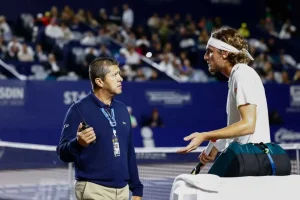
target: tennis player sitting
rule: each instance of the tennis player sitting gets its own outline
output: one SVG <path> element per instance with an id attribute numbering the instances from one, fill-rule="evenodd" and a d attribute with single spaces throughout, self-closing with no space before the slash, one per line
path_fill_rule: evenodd
<path id="1" fill-rule="evenodd" d="M 222 28 L 213 32 L 207 44 L 204 59 L 208 64 L 209 70 L 212 73 L 220 72 L 225 76 L 229 78 L 228 85 L 229 89 L 228 91 L 226 111 L 227 111 L 227 127 L 220 129 L 207 132 L 195 132 L 184 138 L 185 142 L 191 140 L 189 144 L 184 148 L 180 149 L 177 153 L 188 153 L 196 149 L 202 142 L 212 140 L 217 140 L 211 152 L 207 156 L 203 151 L 200 155 L 200 160 L 204 165 L 208 162 L 214 160 L 218 152 L 224 150 L 231 142 L 235 141 L 242 144 L 251 143 L 270 142 L 270 131 L 269 124 L 267 103 L 263 84 L 259 76 L 254 69 L 247 65 L 253 59 L 248 50 L 248 44 L 240 34 L 234 29 L 226 27 Z"/>

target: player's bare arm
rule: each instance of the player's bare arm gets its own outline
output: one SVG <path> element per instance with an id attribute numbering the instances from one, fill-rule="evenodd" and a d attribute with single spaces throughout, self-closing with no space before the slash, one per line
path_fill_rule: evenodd
<path id="1" fill-rule="evenodd" d="M 200 146 L 202 142 L 210 140 L 224 139 L 229 138 L 234 138 L 246 135 L 253 134 L 255 130 L 256 122 L 256 105 L 250 104 L 245 104 L 238 107 L 241 116 L 241 120 L 231 125 L 224 128 L 208 132 L 198 133 L 200 132 L 193 133 L 183 139 L 186 141 L 192 140 L 191 141 L 185 148 L 179 150 L 178 153 L 186 153 L 190 152 L 194 150 L 199 146 Z"/>
<path id="2" fill-rule="evenodd" d="M 250 134 L 253 134 L 255 130 L 256 122 L 256 105 L 250 104 L 245 104 L 238 107 L 241 116 L 241 120 L 238 122 L 226 127 L 221 129 L 208 132 L 202 134 L 204 138 L 204 140 L 211 140 L 220 139 L 233 138 Z"/>

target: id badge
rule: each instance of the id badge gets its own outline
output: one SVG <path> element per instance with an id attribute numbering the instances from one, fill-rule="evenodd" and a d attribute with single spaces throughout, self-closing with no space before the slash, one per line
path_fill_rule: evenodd
<path id="1" fill-rule="evenodd" d="M 112 138 L 113 145 L 114 155 L 115 157 L 119 157 L 120 155 L 120 148 L 117 136 L 115 135 L 113 135 L 113 140 Z"/>

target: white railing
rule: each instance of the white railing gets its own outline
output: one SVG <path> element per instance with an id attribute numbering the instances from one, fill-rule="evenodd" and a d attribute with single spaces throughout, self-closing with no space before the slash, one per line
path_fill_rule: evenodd
<path id="1" fill-rule="evenodd" d="M 27 77 L 26 76 L 21 74 L 16 70 L 12 67 L 7 64 L 2 60 L 0 58 L 0 66 L 7 70 L 8 71 L 12 74 L 17 78 L 20 80 L 24 80 L 23 81 L 27 80 Z"/>

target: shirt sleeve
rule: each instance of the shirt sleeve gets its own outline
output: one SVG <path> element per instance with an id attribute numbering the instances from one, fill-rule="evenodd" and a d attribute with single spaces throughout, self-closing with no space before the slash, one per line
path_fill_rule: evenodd
<path id="1" fill-rule="evenodd" d="M 218 139 L 215 143 L 214 145 L 219 152 L 220 152 L 224 150 L 226 146 L 226 141 L 227 143 L 226 139 Z"/>
<path id="2" fill-rule="evenodd" d="M 68 111 L 65 117 L 63 124 L 62 131 L 59 143 L 56 150 L 59 157 L 62 161 L 67 162 L 75 162 L 79 156 L 80 153 L 83 147 L 78 143 L 76 135 L 77 135 L 77 131 L 80 123 L 80 118 L 77 112 L 75 111 L 73 106 L 71 106 Z"/>
<path id="3" fill-rule="evenodd" d="M 236 99 L 236 106 L 238 107 L 241 105 L 249 104 L 253 104 L 257 105 L 258 102 L 257 97 L 257 89 L 256 85 L 257 85 L 256 81 L 251 74 L 245 73 L 239 73 L 236 77 L 236 79 L 234 83 L 234 87 L 232 88 L 234 95 Z"/>

